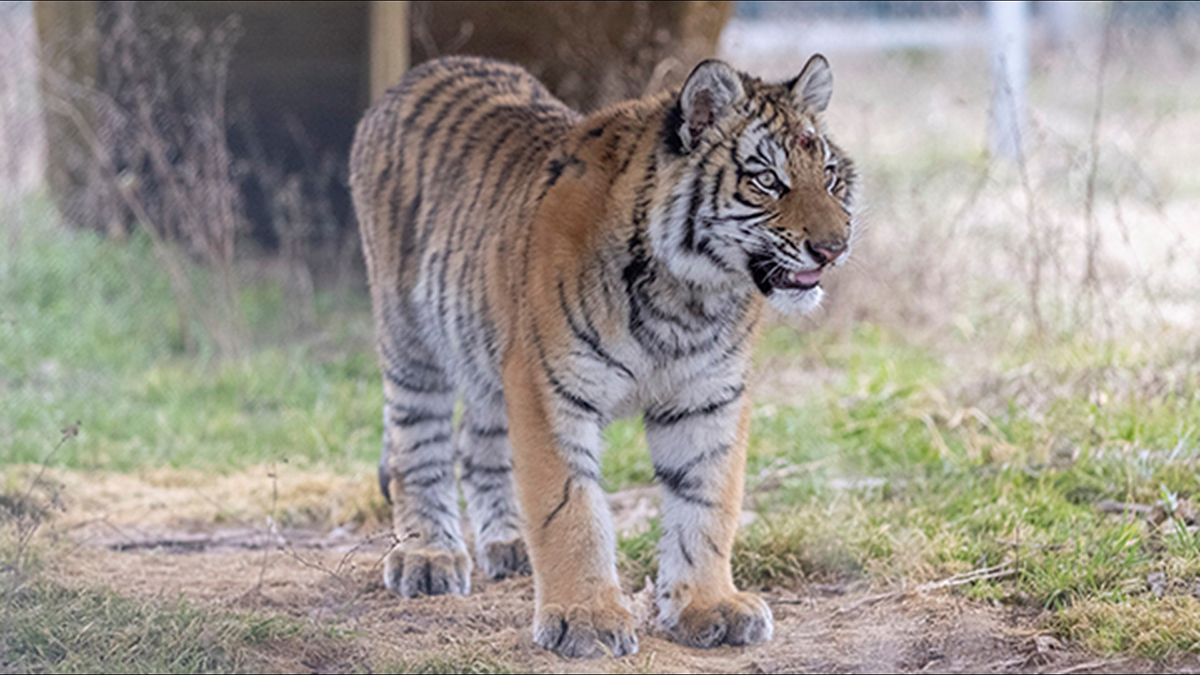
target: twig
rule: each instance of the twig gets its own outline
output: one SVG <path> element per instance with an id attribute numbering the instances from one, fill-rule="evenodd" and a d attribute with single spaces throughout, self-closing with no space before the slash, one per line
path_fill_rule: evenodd
<path id="1" fill-rule="evenodd" d="M 277 520 L 277 507 L 278 497 L 277 474 L 276 466 L 273 462 L 269 474 L 272 481 L 272 501 L 270 511 L 268 517 L 268 531 L 264 537 L 270 537 L 272 533 L 282 538 L 279 534 L 276 526 Z M 270 554 L 270 545 L 264 545 L 263 550 L 263 557 L 257 582 L 252 592 L 261 594 L 261 592 Z"/>
<path id="2" fill-rule="evenodd" d="M 308 568 L 322 572 L 327 575 L 336 580 L 343 586 L 348 588 L 351 586 L 350 582 L 336 571 L 332 570 L 318 562 L 309 561 L 299 554 L 291 543 L 285 539 L 279 549 L 294 559 L 302 565 Z"/>
<path id="3" fill-rule="evenodd" d="M 11 633 L 12 609 L 17 593 L 23 582 L 24 562 L 27 547 L 44 519 L 37 513 L 31 515 L 31 522 L 27 523 L 23 515 L 17 514 L 16 525 L 18 534 L 17 543 L 10 562 L 3 566 L 3 571 L 11 572 L 10 579 L 11 583 L 4 588 L 4 608 L 2 620 L 0 624 L 0 654 L 7 654 L 8 637 Z M 42 460 L 38 471 L 21 501 L 17 504 L 18 509 L 28 508 L 33 492 L 40 483 L 50 463 L 66 442 L 78 436 L 81 422 L 77 420 L 73 425 L 67 425 L 61 429 L 61 438 Z M 57 501 L 57 495 L 53 495 L 52 501 Z"/>
<path id="4" fill-rule="evenodd" d="M 342 556 L 335 569 L 331 569 L 319 562 L 307 559 L 298 552 L 294 544 L 278 527 L 277 507 L 278 503 L 278 471 L 274 462 L 268 475 L 272 481 L 272 501 L 268 523 L 268 531 L 265 536 L 275 539 L 279 543 L 275 548 L 305 567 L 322 573 L 334 579 L 351 596 L 336 613 L 343 616 L 367 591 L 366 587 L 355 590 L 353 582 L 342 574 L 351 558 L 362 549 L 377 539 L 385 537 L 392 539 L 392 545 L 395 546 L 395 535 L 391 532 L 365 537 Z M 272 547 L 266 544 L 257 584 L 244 595 L 260 594 L 262 588 Z M 386 552 L 375 561 L 372 571 L 382 565 Z M 323 607 L 320 613 L 325 612 Z"/>
<path id="5" fill-rule="evenodd" d="M 1075 665 L 1056 671 L 1051 671 L 1051 675 L 1067 675 L 1074 673 L 1123 663 L 1130 660 L 1127 656 L 1122 658 L 1091 661 Z"/>
<path id="6" fill-rule="evenodd" d="M 1086 231 L 1086 243 L 1085 272 L 1082 281 L 1082 289 L 1088 301 L 1088 309 L 1090 314 L 1093 297 L 1101 290 L 1097 267 L 1097 255 L 1101 246 L 1101 235 L 1095 216 L 1095 200 L 1099 153 L 1099 139 L 1104 99 L 1104 80 L 1111 49 L 1111 40 L 1114 12 L 1110 4 L 1103 30 L 1096 79 L 1095 95 L 1089 140 L 1089 163 L 1085 191 L 1084 216 Z"/>
<path id="7" fill-rule="evenodd" d="M 34 490 L 41 482 L 46 470 L 56 454 L 67 441 L 78 436 L 81 422 L 77 420 L 74 425 L 67 425 L 61 429 L 61 437 L 59 441 L 43 459 L 40 464 L 40 468 L 23 497 L 21 503 L 27 503 L 31 497 Z"/>
<path id="8" fill-rule="evenodd" d="M 1010 560 L 998 565 L 981 568 L 964 573 L 957 574 L 942 580 L 923 584 L 913 589 L 894 591 L 865 597 L 838 609 L 837 613 L 844 613 L 858 608 L 862 606 L 871 605 L 884 601 L 903 598 L 922 593 L 969 584 L 974 582 L 992 579 L 1004 578 L 1015 574 L 1017 569 Z"/>

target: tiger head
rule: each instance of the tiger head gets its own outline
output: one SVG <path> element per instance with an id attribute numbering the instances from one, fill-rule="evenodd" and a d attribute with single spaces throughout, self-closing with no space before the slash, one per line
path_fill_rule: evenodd
<path id="1" fill-rule="evenodd" d="M 797 77 L 779 84 L 768 84 L 715 59 L 700 63 L 690 75 L 666 117 L 659 185 L 652 206 L 650 236 L 655 255 L 689 283 L 705 286 L 727 286 L 732 283 L 751 283 L 778 309 L 785 312 L 808 312 L 818 306 L 823 296 L 821 277 L 826 268 L 843 264 L 850 254 L 855 180 L 853 164 L 826 135 L 820 115 L 826 108 L 832 92 L 832 77 L 826 58 L 815 54 Z"/>

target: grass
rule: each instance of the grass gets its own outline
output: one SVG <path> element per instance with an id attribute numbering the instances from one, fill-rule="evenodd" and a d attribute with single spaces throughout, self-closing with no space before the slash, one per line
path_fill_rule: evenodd
<path id="1" fill-rule="evenodd" d="M 36 214 L 20 233 L 21 244 L 7 277 L 0 282 L 0 392 L 4 402 L 0 422 L 0 463 L 37 462 L 57 428 L 76 419 L 82 422 L 80 443 L 64 450 L 57 460 L 68 467 L 125 471 L 148 466 L 188 467 L 223 471 L 276 460 L 350 467 L 377 457 L 382 399 L 371 345 L 369 309 L 362 298 L 328 294 L 317 299 L 316 312 L 321 330 L 301 341 L 261 341 L 251 355 L 239 362 L 215 362 L 209 344 L 202 340 L 198 355 L 183 354 L 177 313 L 166 276 L 157 268 L 148 242 L 138 237 L 127 243 L 107 241 L 91 233 L 56 229 L 45 212 Z M 277 335 L 290 314 L 282 293 L 268 283 L 246 286 L 244 310 L 260 335 Z"/>
<path id="2" fill-rule="evenodd" d="M 1183 515 L 1200 492 L 1200 346 L 1186 333 L 1100 342 L 1081 334 L 1000 342 L 967 331 L 926 338 L 866 324 L 842 332 L 775 326 L 764 335 L 757 358 L 762 373 L 798 368 L 817 382 L 803 397 L 765 390 L 755 410 L 747 475 L 747 497 L 758 519 L 739 536 L 734 563 L 737 580 L 754 588 L 795 587 L 807 581 L 867 580 L 879 586 L 926 581 L 1011 559 L 1018 560 L 1016 577 L 961 588 L 971 597 L 1047 609 L 1047 628 L 1099 651 L 1159 657 L 1199 649 L 1200 612 L 1189 593 L 1200 578 L 1200 542 Z M 223 473 L 274 461 L 368 476 L 379 448 L 381 394 L 370 341 L 370 311 L 362 297 L 351 293 L 317 295 L 315 334 L 286 338 L 289 309 L 279 286 L 262 280 L 246 284 L 245 313 L 258 339 L 250 355 L 238 362 L 216 361 L 201 334 L 199 353 L 185 354 L 170 289 L 144 240 L 120 243 L 56 228 L 44 210 L 20 229 L 21 247 L 0 284 L 0 443 L 0 465 L 38 462 L 66 423 L 81 421 L 81 435 L 54 457 L 57 466 L 104 472 L 175 466 Z M 15 640 L 6 665 L 19 670 L 158 670 L 181 672 L 260 668 L 260 648 L 307 642 L 304 625 L 209 611 L 182 603 L 142 604 L 106 593 L 40 585 L 17 595 Z M 653 481 L 640 422 L 622 420 L 608 429 L 604 473 L 610 490 Z M 635 586 L 656 570 L 657 526 L 619 542 L 622 571 Z M 441 660 L 387 664 L 384 669 L 406 672 L 507 672 L 508 665 L 468 650 Z M 1097 509 L 1102 500 L 1156 505 L 1179 516 L 1170 527 Z M 1160 578 L 1161 597 L 1146 579 Z"/>
<path id="3" fill-rule="evenodd" d="M 447 649 L 445 653 L 431 658 L 403 660 L 383 663 L 374 671 L 382 673 L 410 673 L 416 675 L 448 675 L 452 674 L 475 675 L 497 675 L 518 672 L 517 668 L 495 655 L 486 646 L 474 644 L 458 644 Z"/>
<path id="4" fill-rule="evenodd" d="M 1136 598 L 1114 603 L 1098 601 L 1086 601 L 1064 610 L 1053 619 L 1052 623 L 1062 635 L 1080 641 L 1093 650 L 1106 654 L 1132 653 L 1154 659 L 1163 659 L 1185 653 L 1200 652 L 1200 601 L 1190 596 L 1177 596 L 1163 599 Z"/>
<path id="5" fill-rule="evenodd" d="M 4 653 L 0 657 L 0 670 L 6 672 L 109 673 L 227 673 L 268 671 L 288 663 L 342 664 L 353 656 L 353 644 L 344 636 L 330 633 L 294 619 L 214 610 L 179 601 L 149 602 L 136 600 L 101 590 L 78 590 L 42 581 L 19 590 L 12 600 Z"/>

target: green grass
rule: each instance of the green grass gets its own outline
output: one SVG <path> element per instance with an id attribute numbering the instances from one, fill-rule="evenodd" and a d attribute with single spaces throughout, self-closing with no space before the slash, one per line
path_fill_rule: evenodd
<path id="1" fill-rule="evenodd" d="M 127 470 L 151 465 L 226 470 L 276 460 L 350 467 L 370 461 L 378 454 L 382 398 L 371 344 L 369 307 L 363 298 L 344 294 L 316 298 L 317 332 L 306 339 L 259 340 L 251 354 L 239 361 L 218 361 L 197 325 L 199 354 L 184 354 L 177 311 L 166 276 L 157 266 L 148 243 L 142 237 L 120 244 L 92 234 L 57 228 L 43 212 L 21 229 L 19 253 L 0 282 L 0 417 L 0 463 L 39 462 L 64 424 L 81 421 L 81 437 L 56 457 L 58 464 L 75 468 Z M 272 284 L 250 284 L 244 290 L 244 310 L 257 335 L 280 335 L 290 313 L 282 293 Z"/>
<path id="2" fill-rule="evenodd" d="M 208 609 L 182 601 L 140 601 L 99 590 L 77 590 L 41 581 L 17 591 L 3 617 L 6 633 L 0 668 L 3 672 L 110 673 L 224 673 L 269 671 L 281 662 L 341 665 L 352 655 L 353 646 L 346 638 L 293 619 Z"/>
<path id="3" fill-rule="evenodd" d="M 848 331 L 770 328 L 756 355 L 763 369 L 789 368 L 834 374 L 787 404 L 761 399 L 754 413 L 746 488 L 757 521 L 739 534 L 734 564 L 737 580 L 755 589 L 796 586 L 807 580 L 863 579 L 880 586 L 931 580 L 1008 560 L 1018 561 L 1016 576 L 959 589 L 971 597 L 1046 608 L 1050 628 L 1099 650 L 1152 655 L 1197 650 L 1197 640 L 1164 634 L 1167 617 L 1188 630 L 1196 613 L 1186 594 L 1200 579 L 1200 539 L 1184 526 L 1164 528 L 1097 509 L 1102 499 L 1151 505 L 1163 501 L 1183 518 L 1200 491 L 1200 346 L 1186 333 L 1103 341 L 1076 334 L 1012 342 L 955 334 L 929 339 L 867 324 Z M 0 464 L 40 461 L 66 424 L 80 420 L 82 433 L 55 456 L 55 465 L 118 472 L 165 465 L 223 472 L 277 459 L 367 474 L 379 448 L 381 395 L 370 339 L 370 310 L 360 294 L 317 295 L 315 333 L 287 337 L 289 308 L 282 289 L 265 280 L 245 285 L 244 308 L 256 342 L 244 360 L 218 360 L 200 331 L 198 353 L 185 354 L 173 298 L 145 240 L 121 243 L 58 228 L 42 213 L 21 228 L 21 247 L 0 284 L 0 438 Z M 641 423 L 621 420 L 606 431 L 605 481 L 610 490 L 653 481 Z M 619 543 L 622 570 L 635 586 L 655 570 L 657 526 Z M 87 613 L 122 604 L 96 595 L 67 596 L 62 589 L 35 591 Z M 474 667 L 466 661 L 393 664 L 396 669 L 427 673 Z M 223 667 L 211 654 L 187 652 L 179 668 Z M 53 635 L 29 641 L 36 659 L 52 659 Z M 187 609 L 173 608 L 159 624 L 186 626 Z M 1153 574 L 1165 579 L 1161 599 L 1146 581 Z M 477 672 L 500 672 L 505 667 L 483 658 Z M 84 669 L 94 660 L 62 667 Z"/>

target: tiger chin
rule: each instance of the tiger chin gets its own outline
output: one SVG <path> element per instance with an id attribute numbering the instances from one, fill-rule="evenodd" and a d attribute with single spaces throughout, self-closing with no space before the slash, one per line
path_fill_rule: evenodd
<path id="1" fill-rule="evenodd" d="M 615 418 L 640 413 L 662 499 L 656 625 L 677 642 L 696 647 L 755 644 L 773 636 L 772 610 L 759 596 L 736 589 L 730 563 L 741 506 L 751 407 L 746 375 L 766 304 L 785 312 L 809 312 L 821 302 L 823 275 L 849 255 L 855 173 L 851 162 L 828 137 L 821 116 L 833 92 L 829 65 L 818 54 L 790 81 L 769 84 L 714 59 L 698 65 L 680 90 L 629 101 L 583 117 L 557 100 L 535 78 L 517 66 L 479 58 L 447 57 L 412 69 L 360 122 L 351 153 L 351 186 L 367 263 L 385 403 L 379 483 L 392 508 L 397 543 L 384 560 L 386 586 L 403 597 L 469 593 L 474 564 L 490 579 L 533 573 L 535 592 L 534 641 L 566 657 L 624 656 L 638 650 L 633 618 L 616 571 L 616 539 L 601 480 L 602 431 Z M 459 482 L 472 534 L 474 563 L 459 513 Z M 456 401 L 463 402 L 461 422 L 453 424 Z"/>

